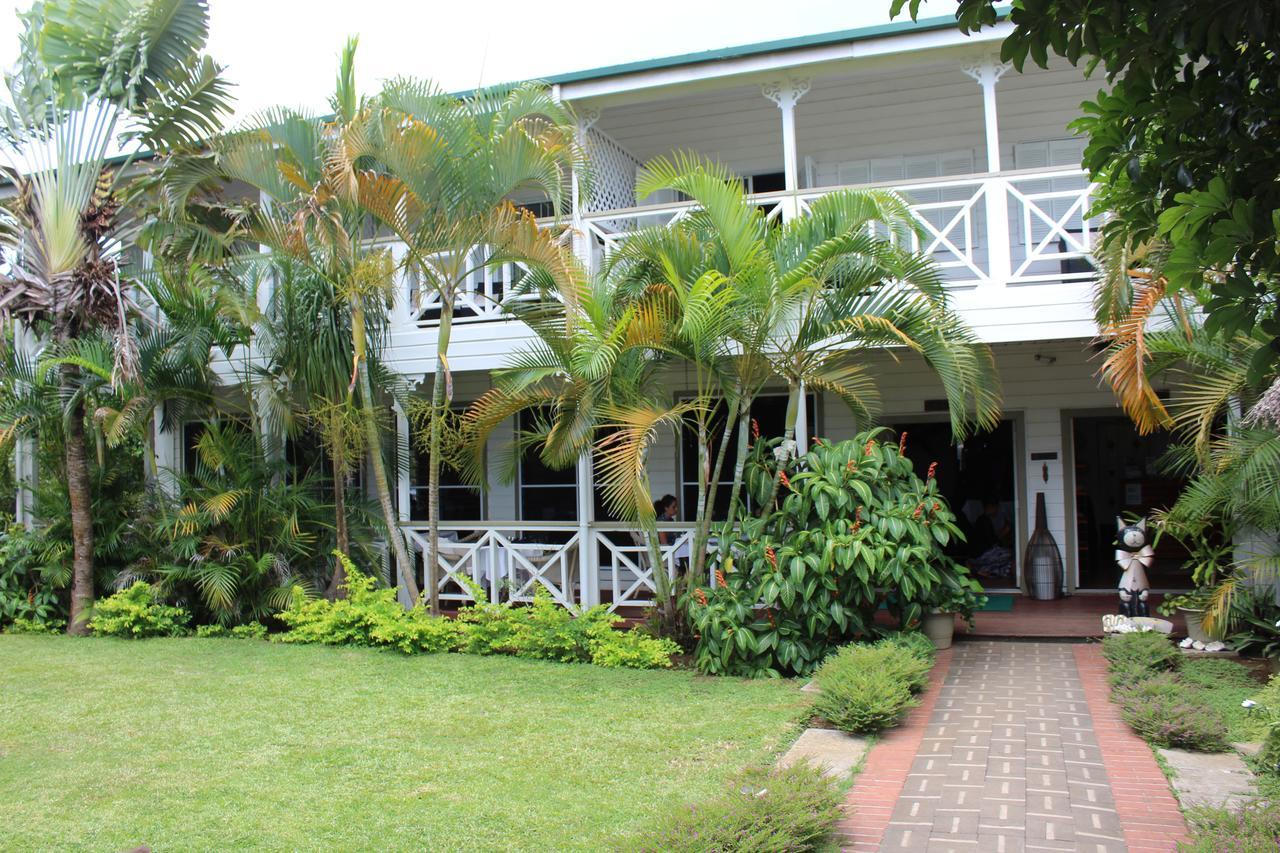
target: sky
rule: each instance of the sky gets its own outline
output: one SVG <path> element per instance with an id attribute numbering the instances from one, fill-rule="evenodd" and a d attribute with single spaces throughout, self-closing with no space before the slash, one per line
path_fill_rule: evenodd
<path id="1" fill-rule="evenodd" d="M 238 118 L 275 104 L 326 111 L 340 49 L 349 34 L 358 34 L 357 79 L 362 91 L 375 91 L 382 79 L 403 75 L 429 78 L 452 91 L 658 57 L 888 22 L 889 0 L 646 0 L 642 2 L 552 4 L 523 0 L 210 0 L 211 22 L 209 53 L 226 68 L 226 77 L 236 85 Z M 16 56 L 18 27 L 15 10 L 28 8 L 31 0 L 0 0 L 0 67 L 10 68 Z M 955 4 L 947 0 L 930 0 L 921 16 L 947 14 Z"/>

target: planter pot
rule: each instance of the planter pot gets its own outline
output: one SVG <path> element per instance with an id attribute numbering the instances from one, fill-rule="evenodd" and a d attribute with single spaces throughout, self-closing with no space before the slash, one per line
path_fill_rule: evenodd
<path id="1" fill-rule="evenodd" d="M 1209 636 L 1202 626 L 1203 611 L 1198 609 L 1191 609 L 1179 607 L 1178 611 L 1184 618 L 1187 630 L 1187 636 L 1194 641 L 1205 643 L 1211 642 L 1213 638 Z"/>
<path id="2" fill-rule="evenodd" d="M 955 624 L 955 613 L 926 613 L 922 621 L 922 630 L 939 650 L 951 647 Z"/>

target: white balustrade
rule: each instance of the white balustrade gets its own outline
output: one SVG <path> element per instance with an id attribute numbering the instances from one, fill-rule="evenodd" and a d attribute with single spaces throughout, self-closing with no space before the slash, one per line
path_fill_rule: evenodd
<path id="1" fill-rule="evenodd" d="M 458 606 L 474 601 L 468 584 L 479 586 L 491 601 L 532 602 L 540 586 L 558 603 L 573 610 L 584 604 L 587 585 L 583 585 L 581 535 L 576 522 L 529 523 L 516 521 L 442 522 L 440 528 L 438 587 L 440 600 Z M 591 523 L 588 547 L 596 549 L 595 569 L 601 598 L 611 612 L 621 607 L 640 608 L 653 606 L 656 592 L 654 572 L 644 538 L 637 530 L 624 524 Z M 665 523 L 659 526 L 667 541 L 659 545 L 662 556 L 661 570 L 673 581 L 689 558 L 693 532 L 691 524 Z M 427 585 L 428 524 L 419 521 L 404 522 L 401 528 L 417 558 L 424 589 Z"/>

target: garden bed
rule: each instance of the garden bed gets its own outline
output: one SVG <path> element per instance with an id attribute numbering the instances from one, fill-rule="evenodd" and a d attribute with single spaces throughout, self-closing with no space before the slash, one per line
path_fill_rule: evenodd
<path id="1" fill-rule="evenodd" d="M 159 639 L 142 642 L 33 636 L 0 636 L 0 691 L 7 709 L 0 723 L 0 848 L 124 850 L 143 843 L 158 849 L 337 848 L 421 849 L 438 845 L 476 849 L 597 850 L 628 834 L 644 832 L 679 805 L 714 795 L 746 765 L 770 760 L 795 734 L 808 698 L 790 681 L 707 678 L 680 671 L 645 672 L 470 655 L 401 656 L 377 650 L 283 645 L 228 639 Z"/>

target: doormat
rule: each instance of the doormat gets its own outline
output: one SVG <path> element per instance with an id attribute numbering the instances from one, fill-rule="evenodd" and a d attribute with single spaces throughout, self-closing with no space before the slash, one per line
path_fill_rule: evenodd
<path id="1" fill-rule="evenodd" d="M 1010 594 L 989 594 L 985 605 L 979 610 L 987 612 L 1008 612 L 1012 611 L 1014 604 L 1014 596 Z"/>

